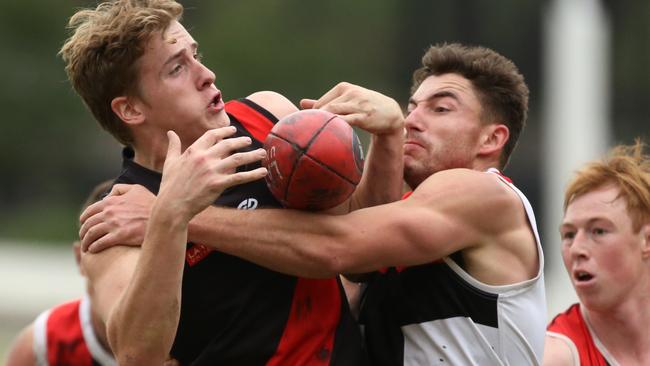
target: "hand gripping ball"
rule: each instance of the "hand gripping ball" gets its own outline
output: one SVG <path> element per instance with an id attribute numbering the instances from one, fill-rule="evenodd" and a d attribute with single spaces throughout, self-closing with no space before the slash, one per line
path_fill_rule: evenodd
<path id="1" fill-rule="evenodd" d="M 331 208 L 345 201 L 354 191 L 362 176 L 364 160 L 362 145 L 352 127 L 340 117 L 327 111 L 315 109 L 309 109 L 292 113 L 277 122 L 266 138 L 264 145 L 267 155 L 261 164 L 269 170 L 265 180 L 271 192 L 285 207 L 308 210 L 322 210 Z"/>

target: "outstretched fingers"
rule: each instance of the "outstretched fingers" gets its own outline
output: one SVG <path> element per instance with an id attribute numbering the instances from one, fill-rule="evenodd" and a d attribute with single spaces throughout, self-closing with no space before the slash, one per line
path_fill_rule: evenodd
<path id="1" fill-rule="evenodd" d="M 206 132 L 193 143 L 190 148 L 203 149 L 207 149 L 225 139 L 231 136 L 236 132 L 236 128 L 233 125 L 224 127 L 213 129 Z"/>
<path id="2" fill-rule="evenodd" d="M 320 108 L 344 96 L 354 85 L 346 82 L 341 82 L 327 92 L 322 96 L 313 104 L 313 108 Z"/>

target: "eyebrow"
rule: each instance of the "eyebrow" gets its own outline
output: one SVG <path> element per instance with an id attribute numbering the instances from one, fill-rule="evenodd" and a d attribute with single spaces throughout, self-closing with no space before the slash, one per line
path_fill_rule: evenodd
<path id="1" fill-rule="evenodd" d="M 435 99 L 439 99 L 447 97 L 451 98 L 455 100 L 460 103 L 460 100 L 457 94 L 451 91 L 447 90 L 443 90 L 432 94 L 421 100 L 420 102 L 427 102 Z M 414 98 L 410 97 L 408 101 L 408 104 L 416 104 L 418 103 Z"/>
<path id="2" fill-rule="evenodd" d="M 171 56 L 164 62 L 163 67 L 164 68 L 169 64 L 178 59 L 182 57 L 186 50 L 187 49 L 183 48 L 181 49 Z M 189 45 L 193 52 L 194 51 L 198 49 L 198 44 L 197 42 L 193 42 Z"/>
<path id="3" fill-rule="evenodd" d="M 612 220 L 604 216 L 597 216 L 587 219 L 586 224 L 588 226 L 598 222 L 612 223 Z M 566 227 L 574 228 L 578 225 L 573 222 L 564 222 L 559 225 L 559 230 L 561 230 Z"/>

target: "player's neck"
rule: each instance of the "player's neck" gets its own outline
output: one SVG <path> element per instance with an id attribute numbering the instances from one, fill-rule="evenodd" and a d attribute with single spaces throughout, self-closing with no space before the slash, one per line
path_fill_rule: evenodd
<path id="1" fill-rule="evenodd" d="M 163 167 L 167 151 L 168 139 L 166 135 L 152 134 L 146 137 L 135 136 L 134 153 L 135 151 L 134 162 L 148 169 L 159 172 L 162 172 Z"/>
<path id="2" fill-rule="evenodd" d="M 498 160 L 483 158 L 476 158 L 472 163 L 472 165 L 468 168 L 475 170 L 483 172 L 486 171 L 491 168 L 495 168 L 501 171 Z"/>
<path id="3" fill-rule="evenodd" d="M 640 359 L 646 357 L 650 358 L 650 324 L 650 299 L 646 296 L 637 296 L 621 304 L 614 309 L 596 312 L 585 309 L 586 316 L 587 320 L 595 334 L 609 352 L 620 362 L 631 355 L 637 355 L 636 357 Z"/>

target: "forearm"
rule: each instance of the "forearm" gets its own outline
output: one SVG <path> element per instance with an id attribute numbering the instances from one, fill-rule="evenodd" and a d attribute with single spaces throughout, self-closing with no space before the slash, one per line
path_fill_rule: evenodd
<path id="1" fill-rule="evenodd" d="M 346 236 L 350 229 L 345 220 L 336 216 L 318 215 L 302 211 L 283 209 L 261 209 L 250 211 L 210 207 L 193 218 L 189 227 L 189 237 L 191 241 L 206 245 L 225 253 L 239 257 L 276 271 L 302 277 L 321 278 L 329 278 L 338 274 L 339 259 L 345 249 Z"/>
<path id="2" fill-rule="evenodd" d="M 158 210 L 154 207 L 133 277 L 110 316 L 108 323 L 108 334 L 110 345 L 120 364 L 162 364 L 168 356 L 176 333 L 180 315 L 181 291 L 185 249 L 187 241 L 187 223 L 170 213 Z"/>
<path id="3" fill-rule="evenodd" d="M 395 201 L 401 197 L 403 185 L 403 144 L 404 136 L 402 128 L 390 134 L 372 135 L 370 147 L 367 155 L 363 178 L 352 197 L 351 206 L 351 211 L 361 208 L 368 207 Z"/>

